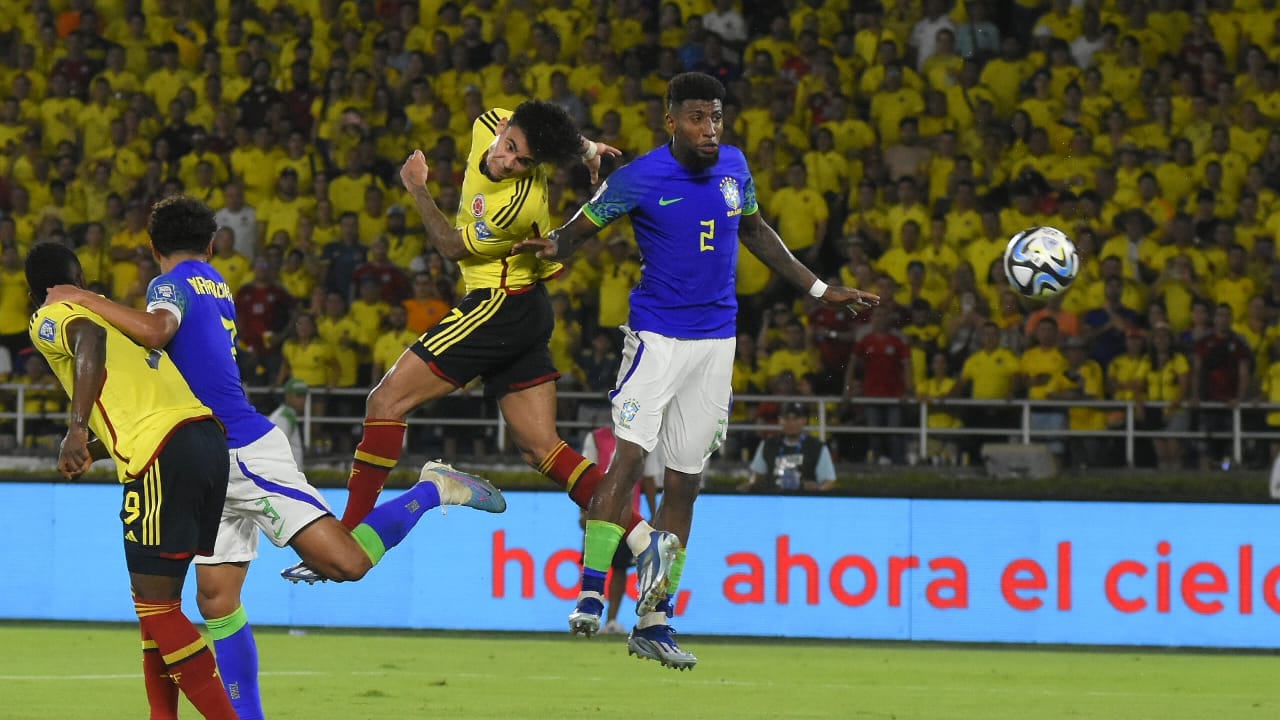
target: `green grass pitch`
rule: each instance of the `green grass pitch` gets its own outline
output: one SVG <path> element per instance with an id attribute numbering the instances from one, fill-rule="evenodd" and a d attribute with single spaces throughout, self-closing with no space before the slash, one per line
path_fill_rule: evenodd
<path id="1" fill-rule="evenodd" d="M 262 659 L 264 704 L 270 720 L 492 719 L 512 720 L 596 717 L 610 720 L 667 717 L 677 720 L 726 719 L 882 718 L 899 720 L 1196 719 L 1280 718 L 1280 692 L 1275 683 L 1280 657 L 1267 654 L 973 646 L 829 641 L 731 640 L 682 636 L 681 641 L 701 658 L 697 670 L 681 673 L 627 656 L 624 640 L 608 635 L 587 640 L 566 636 L 311 630 L 301 635 L 261 627 L 256 632 Z M 122 625 L 4 623 L 0 633 L 0 720 L 135 720 L 146 716 L 136 628 Z M 198 717 L 184 701 L 183 718 Z"/>

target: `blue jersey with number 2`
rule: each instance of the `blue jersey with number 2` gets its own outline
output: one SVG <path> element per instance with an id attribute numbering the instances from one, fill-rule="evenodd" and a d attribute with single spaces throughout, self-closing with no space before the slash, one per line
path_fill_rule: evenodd
<path id="1" fill-rule="evenodd" d="M 199 400 L 209 407 L 226 428 L 228 444 L 232 449 L 243 447 L 260 438 L 273 428 L 273 424 L 250 404 L 244 392 L 235 355 L 236 316 L 233 298 L 228 285 L 214 268 L 206 262 L 188 260 L 152 280 L 148 289 L 147 310 L 163 309 L 175 314 L 179 320 L 179 328 L 165 349 Z"/>
<path id="2" fill-rule="evenodd" d="M 721 146 L 718 163 L 704 170 L 693 171 L 678 163 L 667 145 L 647 153 L 612 173 L 582 212 L 598 226 L 604 226 L 629 213 L 642 257 L 642 280 L 631 292 L 629 325 L 633 331 L 649 331 L 669 337 L 684 339 L 734 338 L 737 309 L 735 284 L 740 216 L 758 211 L 754 185 L 744 155 L 736 146 Z"/>

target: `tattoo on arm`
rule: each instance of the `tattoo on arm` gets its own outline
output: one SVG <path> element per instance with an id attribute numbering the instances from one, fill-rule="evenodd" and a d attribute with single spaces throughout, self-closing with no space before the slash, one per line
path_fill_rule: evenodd
<path id="1" fill-rule="evenodd" d="M 459 260 L 471 255 L 463 242 L 461 234 L 444 215 L 437 205 L 426 187 L 418 187 L 411 191 L 415 205 L 423 221 L 427 236 L 433 247 L 444 257 L 450 260 Z"/>
<path id="2" fill-rule="evenodd" d="M 785 245 L 775 230 L 766 223 L 757 213 L 743 217 L 740 234 L 741 241 L 759 260 L 791 284 L 803 290 L 808 290 L 818 277 L 795 257 Z"/>

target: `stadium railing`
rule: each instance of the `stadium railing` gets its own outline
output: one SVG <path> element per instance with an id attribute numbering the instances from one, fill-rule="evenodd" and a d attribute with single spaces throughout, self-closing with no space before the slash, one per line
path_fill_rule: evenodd
<path id="1" fill-rule="evenodd" d="M 1075 437 L 1113 438 L 1123 440 L 1125 466 L 1134 467 L 1138 439 L 1230 439 L 1232 463 L 1242 462 L 1246 440 L 1280 440 L 1280 433 L 1245 428 L 1246 413 L 1260 414 L 1280 410 L 1280 404 L 1253 402 L 1234 404 L 1201 402 L 1198 409 L 1230 411 L 1230 432 L 1208 433 L 1193 428 L 1180 432 L 1140 429 L 1137 404 L 1126 401 L 1066 401 L 1017 399 L 1005 401 L 950 399 L 938 402 L 857 397 L 846 399 L 836 396 L 799 396 L 737 395 L 733 401 L 747 403 L 801 403 L 811 408 L 810 429 L 823 441 L 844 435 L 900 435 L 915 439 L 923 449 L 931 438 L 956 439 L 983 436 L 1023 444 Z M 27 447 L 33 421 L 57 420 L 59 436 L 66 415 L 28 414 L 23 410 L 29 385 L 0 383 L 0 442 L 18 448 Z M 1094 408 L 1110 413 L 1124 412 L 1123 428 L 1101 430 L 1039 429 L 1031 427 L 1033 411 L 1065 411 L 1072 408 Z M 941 407 L 962 412 L 970 408 L 1017 409 L 1018 425 L 994 428 L 989 427 L 929 428 L 928 413 Z M 407 420 L 411 426 L 474 427 L 492 430 L 499 452 L 511 449 L 501 410 L 495 408 L 494 417 L 481 418 L 452 416 L 430 411 L 418 411 Z M 835 409 L 844 404 L 855 406 L 900 406 L 904 410 L 902 427 L 890 427 L 840 423 Z M 310 390 L 301 418 L 305 437 L 311 437 L 315 426 L 360 424 L 362 416 L 318 416 L 312 410 L 313 393 L 362 398 L 368 395 L 365 388 Z M 757 433 L 777 430 L 776 423 L 729 423 L 729 433 Z M 606 408 L 600 393 L 567 391 L 558 393 L 560 400 L 592 402 Z M 582 430 L 598 426 L 600 422 L 574 418 L 558 419 L 560 427 Z M 246 389 L 252 399 L 269 399 L 279 393 L 275 388 L 257 387 Z M 1145 407 L 1164 409 L 1168 403 L 1145 403 Z"/>

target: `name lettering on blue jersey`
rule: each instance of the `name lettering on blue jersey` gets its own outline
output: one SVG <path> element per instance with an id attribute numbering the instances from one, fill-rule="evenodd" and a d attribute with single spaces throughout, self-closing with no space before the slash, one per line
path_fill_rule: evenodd
<path id="1" fill-rule="evenodd" d="M 226 281 L 208 263 L 188 259 L 154 281 L 149 293 L 151 302 L 172 303 L 183 311 L 177 331 L 165 349 L 198 398 L 211 409 L 226 429 L 228 446 L 233 449 L 247 446 L 273 429 L 274 425 L 249 403 L 242 387 L 236 357 L 236 316 L 232 293 Z M 173 296 L 172 301 L 164 297 L 161 288 L 169 289 Z"/>
<path id="2" fill-rule="evenodd" d="M 221 299 L 232 300 L 233 296 L 227 283 L 223 282 L 217 282 L 201 277 L 189 277 L 187 282 L 197 294 L 204 295 L 209 295 Z"/>

